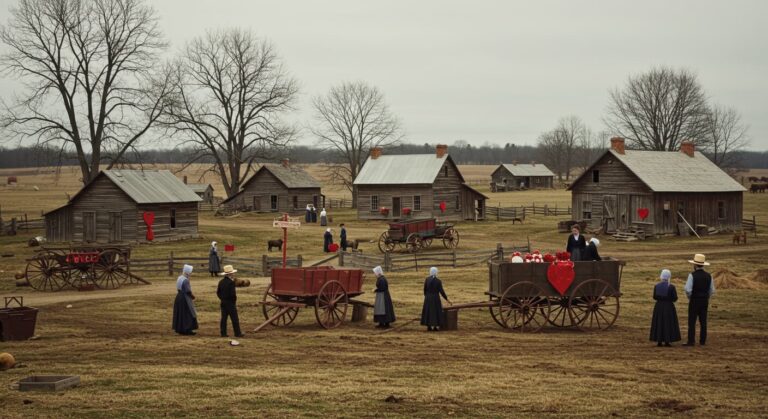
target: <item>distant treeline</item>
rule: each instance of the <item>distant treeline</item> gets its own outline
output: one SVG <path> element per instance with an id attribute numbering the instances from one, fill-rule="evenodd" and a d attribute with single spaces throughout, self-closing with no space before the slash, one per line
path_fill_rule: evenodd
<path id="1" fill-rule="evenodd" d="M 449 153 L 458 164 L 490 164 L 509 163 L 516 161 L 523 163 L 542 160 L 538 147 L 527 145 L 517 145 L 509 143 L 504 145 L 487 145 L 475 146 L 462 142 L 449 146 Z M 61 165 L 63 166 L 76 165 L 77 161 L 73 156 L 56 148 L 40 146 L 36 147 L 22 147 L 12 148 L 0 147 L 0 168 L 40 167 Z M 196 156 L 194 150 L 189 148 L 179 148 L 177 149 L 146 149 L 127 156 L 124 163 L 143 163 L 147 164 L 162 163 L 187 163 Z M 282 154 L 297 163 L 333 163 L 330 153 L 315 147 L 299 145 L 276 155 Z M 768 168 L 768 151 L 737 151 L 740 168 Z M 385 154 L 408 154 L 433 153 L 435 149 L 434 144 L 403 144 L 383 150 Z M 212 163 L 211 158 L 197 160 L 200 163 Z"/>

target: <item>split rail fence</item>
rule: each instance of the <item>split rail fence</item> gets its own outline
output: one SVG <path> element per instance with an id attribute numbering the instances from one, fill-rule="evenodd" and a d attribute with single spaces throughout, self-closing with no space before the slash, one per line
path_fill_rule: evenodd
<path id="1" fill-rule="evenodd" d="M 157 258 L 141 259 L 135 258 L 130 261 L 130 271 L 137 274 L 166 274 L 170 276 L 178 275 L 184 264 L 189 264 L 193 266 L 197 272 L 208 272 L 209 262 L 208 257 L 192 256 L 185 256 L 175 255 L 172 251 L 169 256 L 164 258 Z M 233 265 L 238 272 L 246 275 L 269 276 L 272 268 L 282 266 L 282 257 L 271 257 L 267 255 L 263 255 L 259 258 L 234 257 L 225 255 L 221 259 L 221 265 Z M 290 267 L 301 267 L 303 263 L 303 257 L 299 254 L 297 257 L 287 259 L 287 265 Z"/>
<path id="2" fill-rule="evenodd" d="M 536 205 L 535 203 L 529 206 L 509 207 L 501 207 L 500 204 L 496 206 L 488 206 L 486 209 L 486 219 L 496 219 L 497 221 L 512 220 L 524 220 L 528 216 L 542 215 L 543 216 L 563 216 L 572 214 L 572 207 L 558 207 L 558 205 Z"/>

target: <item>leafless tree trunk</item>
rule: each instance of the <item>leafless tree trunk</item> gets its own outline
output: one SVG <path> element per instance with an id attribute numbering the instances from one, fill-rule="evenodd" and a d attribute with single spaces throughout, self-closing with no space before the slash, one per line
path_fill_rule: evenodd
<path id="1" fill-rule="evenodd" d="M 682 141 L 688 139 L 696 141 L 697 145 L 701 146 L 706 133 L 706 119 L 708 111 L 706 96 L 695 75 L 688 71 L 662 67 L 629 79 L 624 88 L 611 90 L 609 109 L 605 122 L 612 132 L 623 137 L 634 147 L 645 150 L 670 151 L 677 150 Z"/>
<path id="2" fill-rule="evenodd" d="M 8 47 L 0 64 L 6 72 L 24 80 L 26 89 L 13 104 L 3 103 L 4 111 L 0 125 L 20 140 L 31 138 L 42 144 L 53 145 L 75 153 L 82 173 L 82 180 L 85 184 L 98 174 L 101 163 L 107 163 L 109 168 L 124 157 L 150 129 L 162 113 L 168 101 L 168 74 L 158 71 L 158 57 L 165 47 L 154 10 L 140 0 L 21 0 L 16 8 L 12 9 L 10 23 L 0 30 L 0 40 Z"/>
<path id="3" fill-rule="evenodd" d="M 587 129 L 582 120 L 576 116 L 568 116 L 560 119 L 555 129 L 541 135 L 539 141 L 539 154 L 547 166 L 554 170 L 560 181 L 564 177 L 570 179 L 571 171 L 575 166 L 578 158 L 577 154 L 580 145 L 584 140 Z"/>
<path id="4" fill-rule="evenodd" d="M 331 152 L 335 158 L 331 177 L 351 191 L 354 205 L 356 206 L 356 192 L 353 186 L 353 182 L 373 147 L 386 147 L 396 145 L 401 139 L 400 125 L 396 117 L 390 112 L 382 94 L 377 88 L 361 82 L 347 82 L 334 87 L 326 95 L 314 98 L 313 103 L 316 114 L 316 123 L 309 129 L 316 136 L 321 147 Z"/>
<path id="5" fill-rule="evenodd" d="M 594 132 L 588 128 L 585 128 L 584 133 L 578 145 L 576 154 L 578 159 L 577 167 L 582 170 L 586 170 L 605 149 L 610 135 L 607 131 Z"/>
<path id="6" fill-rule="evenodd" d="M 221 32 L 210 32 L 188 44 L 182 58 L 178 63 L 174 87 L 174 101 L 163 120 L 165 124 L 197 150 L 194 161 L 207 157 L 214 161 L 211 170 L 220 176 L 228 198 L 239 192 L 242 183 L 254 169 L 257 159 L 273 159 L 286 148 L 293 138 L 295 130 L 280 119 L 281 115 L 292 108 L 298 90 L 297 83 L 284 69 L 272 45 L 251 32 L 240 30 L 228 30 Z"/>
<path id="7" fill-rule="evenodd" d="M 735 108 L 716 105 L 711 108 L 707 116 L 706 124 L 707 130 L 707 148 L 704 150 L 709 152 L 713 162 L 722 168 L 727 169 L 733 168 L 738 162 L 735 156 L 734 152 L 742 149 L 750 142 L 747 135 L 748 127 L 742 122 L 740 114 Z"/>

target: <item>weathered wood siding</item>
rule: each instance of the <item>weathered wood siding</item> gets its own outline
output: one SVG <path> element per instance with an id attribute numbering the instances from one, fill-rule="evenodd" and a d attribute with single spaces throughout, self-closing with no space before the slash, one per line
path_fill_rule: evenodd
<path id="1" fill-rule="evenodd" d="M 259 212 L 283 212 L 296 213 L 303 212 L 308 204 L 314 204 L 320 209 L 324 204 L 320 188 L 288 188 L 267 170 L 262 170 L 248 183 L 238 196 L 227 202 L 225 206 L 236 208 L 247 208 Z M 277 208 L 273 209 L 271 205 L 273 195 L 277 197 Z M 298 206 L 294 208 L 294 196 Z"/>
<path id="2" fill-rule="evenodd" d="M 484 220 L 486 212 L 486 199 L 483 195 L 478 193 L 467 187 L 462 187 L 461 191 L 462 201 L 462 212 L 464 220 Z"/>
<path id="3" fill-rule="evenodd" d="M 553 176 L 538 176 L 516 177 L 503 166 L 500 166 L 491 174 L 492 182 L 499 185 L 505 184 L 505 179 L 507 185 L 515 187 L 520 187 L 522 181 L 525 183 L 525 187 L 531 189 L 541 189 L 552 188 L 553 184 Z"/>
<path id="4" fill-rule="evenodd" d="M 66 242 L 72 240 L 72 214 L 70 206 L 65 206 L 49 213 L 44 216 L 45 224 L 46 239 L 50 242 Z"/>
<path id="5" fill-rule="evenodd" d="M 142 242 L 146 242 L 147 227 L 142 216 L 144 212 L 154 212 L 155 216 L 154 222 L 152 226 L 154 235 L 154 241 L 164 241 L 195 237 L 198 235 L 198 207 L 196 202 L 190 203 L 143 204 L 138 206 L 137 217 L 133 224 L 134 228 L 137 233 L 137 241 Z M 175 228 L 171 228 L 171 210 L 174 209 L 176 214 L 176 224 Z"/>
<path id="6" fill-rule="evenodd" d="M 461 198 L 462 183 L 461 176 L 457 167 L 450 159 L 447 158 L 433 184 L 433 210 L 440 219 L 447 220 L 457 220 L 464 219 L 464 203 Z M 441 202 L 446 202 L 446 212 L 441 212 L 439 206 Z"/>
<path id="7" fill-rule="evenodd" d="M 410 217 L 417 218 L 427 218 L 439 215 L 439 207 L 435 213 L 434 208 L 433 194 L 431 185 L 394 185 L 390 186 L 370 185 L 358 185 L 357 190 L 357 204 L 358 219 L 365 220 L 381 219 L 381 220 L 398 218 L 392 212 L 394 198 L 399 196 L 402 208 L 411 208 L 413 211 Z M 413 210 L 414 196 L 419 196 L 421 201 L 421 211 Z M 378 208 L 371 208 L 371 196 L 378 196 Z M 382 206 L 391 209 L 388 216 L 383 215 L 378 211 Z"/>
<path id="8" fill-rule="evenodd" d="M 658 233 L 667 234 L 678 234 L 678 219 L 677 212 L 680 208 L 685 218 L 691 225 L 702 224 L 722 230 L 731 231 L 740 229 L 743 216 L 743 192 L 722 192 L 718 193 L 659 193 L 655 194 L 652 210 L 656 220 L 655 225 Z M 719 206 L 722 201 L 724 214 L 720 214 Z M 669 209 L 665 210 L 665 204 Z"/>
<path id="9" fill-rule="evenodd" d="M 75 242 L 89 242 L 92 238 L 94 242 L 105 243 L 110 242 L 111 232 L 110 213 L 120 214 L 122 218 L 122 228 L 118 235 L 122 237 L 120 241 L 136 241 L 136 203 L 106 176 L 99 176 L 96 180 L 90 183 L 74 200 L 70 205 L 72 216 L 72 235 L 71 240 Z M 89 227 L 83 224 L 92 216 L 86 214 L 93 214 L 95 218 L 95 237 L 85 238 L 85 233 Z"/>
<path id="10" fill-rule="evenodd" d="M 203 200 L 199 203 L 201 204 L 213 204 L 214 201 L 213 188 L 209 185 L 204 192 L 196 194 Z"/>

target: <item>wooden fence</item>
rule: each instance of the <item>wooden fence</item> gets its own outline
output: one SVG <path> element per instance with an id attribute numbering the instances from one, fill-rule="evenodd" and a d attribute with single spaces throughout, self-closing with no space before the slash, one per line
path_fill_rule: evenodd
<path id="1" fill-rule="evenodd" d="M 39 218 L 35 219 L 29 218 L 27 214 L 19 217 L 14 217 L 9 220 L 5 220 L 0 216 L 0 235 L 15 235 L 20 230 L 26 231 L 33 230 L 40 230 L 44 229 L 44 218 Z"/>
<path id="2" fill-rule="evenodd" d="M 507 255 L 517 252 L 530 252 L 530 244 L 521 247 L 511 246 L 506 247 L 499 243 L 495 249 L 471 250 L 456 250 L 441 252 L 435 252 L 404 254 L 394 254 L 389 252 L 384 254 L 364 254 L 360 252 L 339 252 L 339 266 L 352 267 L 367 269 L 371 269 L 376 266 L 380 266 L 387 272 L 425 269 L 432 266 L 457 268 L 483 264 L 491 260 L 502 260 Z"/>
<path id="3" fill-rule="evenodd" d="M 757 237 L 757 229 L 765 226 L 759 225 L 756 221 L 756 217 L 752 215 L 752 218 L 743 218 L 741 223 L 743 231 L 749 231 L 753 232 L 754 236 Z"/>
<path id="4" fill-rule="evenodd" d="M 339 199 L 326 199 L 326 209 L 334 209 L 353 208 L 353 201 L 350 199 L 343 198 Z"/>
<path id="5" fill-rule="evenodd" d="M 495 219 L 498 221 L 519 219 L 524 221 L 527 216 L 541 215 L 546 216 L 560 216 L 571 215 L 572 211 L 571 207 L 559 207 L 556 205 L 543 204 L 545 205 L 536 205 L 535 203 L 529 206 L 509 207 L 501 207 L 500 204 L 496 206 L 488 206 L 486 209 L 486 219 Z"/>
<path id="6" fill-rule="evenodd" d="M 208 273 L 208 257 L 192 256 L 185 256 L 175 255 L 172 251 L 167 258 L 133 259 L 130 262 L 130 271 L 139 275 L 144 274 L 166 274 L 170 276 L 179 274 L 184 264 L 189 264 L 193 266 L 196 271 Z M 255 259 L 242 257 L 233 257 L 224 255 L 221 259 L 221 265 L 233 265 L 238 272 L 246 275 L 269 276 L 272 268 L 282 266 L 282 257 L 272 257 L 265 255 Z M 288 258 L 287 265 L 291 267 L 301 267 L 303 263 L 303 257 L 299 255 L 295 258 Z"/>

